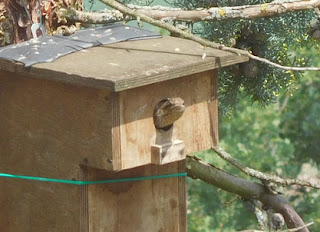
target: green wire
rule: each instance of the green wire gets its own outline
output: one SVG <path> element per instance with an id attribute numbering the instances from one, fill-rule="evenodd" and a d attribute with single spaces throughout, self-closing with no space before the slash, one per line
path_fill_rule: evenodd
<path id="1" fill-rule="evenodd" d="M 5 177 L 10 178 L 21 179 L 32 180 L 50 182 L 61 183 L 77 185 L 86 185 L 97 184 L 114 183 L 125 182 L 136 181 L 147 180 L 156 179 L 160 179 L 174 177 L 178 177 L 187 176 L 187 173 L 179 173 L 164 175 L 151 176 L 139 177 L 128 178 L 120 179 L 99 180 L 97 181 L 82 181 L 70 180 L 56 179 L 39 177 L 27 176 L 19 175 L 15 175 L 3 173 L 0 173 L 0 177 Z"/>

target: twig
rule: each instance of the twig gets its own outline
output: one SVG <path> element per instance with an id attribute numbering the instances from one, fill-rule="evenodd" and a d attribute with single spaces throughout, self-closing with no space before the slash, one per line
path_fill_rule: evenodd
<path id="1" fill-rule="evenodd" d="M 314 222 L 309 222 L 311 223 L 306 224 L 303 226 L 295 228 L 285 230 L 279 231 L 282 232 L 296 232 L 304 228 L 309 227 L 309 226 L 314 224 Z M 268 232 L 263 230 L 256 230 L 252 229 L 254 230 L 247 230 L 237 231 L 240 232 Z"/>
<path id="2" fill-rule="evenodd" d="M 253 55 L 248 52 L 247 51 L 248 56 L 252 59 L 265 63 L 278 68 L 281 69 L 285 70 L 300 71 L 320 71 L 320 68 L 318 67 L 296 67 L 284 66 L 271 61 L 267 59 L 263 58 Z M 226 51 L 228 51 L 227 49 Z"/>
<path id="3" fill-rule="evenodd" d="M 234 202 L 240 199 L 241 198 L 239 195 L 235 197 L 229 201 L 224 203 L 224 208 L 226 208 Z"/>
<path id="4" fill-rule="evenodd" d="M 286 230 L 283 230 L 283 232 L 295 232 L 310 226 L 314 224 L 314 222 L 309 222 L 311 223 L 306 224 L 303 226 L 299 227 Z"/>
<path id="5" fill-rule="evenodd" d="M 315 188 L 320 190 L 320 185 L 318 184 L 307 181 L 295 179 L 284 179 L 278 176 L 264 173 L 251 168 L 247 167 L 243 165 L 237 160 L 228 153 L 226 152 L 221 148 L 217 146 L 211 148 L 222 158 L 249 176 L 257 178 L 261 180 L 269 181 L 272 182 L 280 184 L 284 186 L 293 185 L 297 185 Z"/>
<path id="6" fill-rule="evenodd" d="M 237 231 L 238 232 L 268 232 L 264 230 L 260 230 L 251 229 L 247 230 Z"/>
<path id="7" fill-rule="evenodd" d="M 100 0 L 111 7 L 116 9 L 122 12 L 127 15 L 130 15 L 136 18 L 139 17 L 142 21 L 147 22 L 153 25 L 158 27 L 163 28 L 173 33 L 180 35 L 180 37 L 197 42 L 206 47 L 210 47 L 221 50 L 226 51 L 240 55 L 242 55 L 258 61 L 266 63 L 273 66 L 284 70 L 303 71 L 320 71 L 320 67 L 295 67 L 283 66 L 268 60 L 251 54 L 247 51 L 235 48 L 227 47 L 226 46 L 197 37 L 190 33 L 179 29 L 172 25 L 168 23 L 161 21 L 157 20 L 153 18 L 140 13 L 137 11 L 129 8 L 118 2 L 114 0 Z"/>

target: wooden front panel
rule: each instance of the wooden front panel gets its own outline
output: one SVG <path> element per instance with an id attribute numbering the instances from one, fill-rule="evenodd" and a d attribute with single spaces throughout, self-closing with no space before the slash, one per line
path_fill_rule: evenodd
<path id="1" fill-rule="evenodd" d="M 208 149 L 214 144 L 218 143 L 218 126 L 217 115 L 218 109 L 216 89 L 216 71 L 208 71 L 202 73 L 191 75 L 187 77 L 167 81 L 120 92 L 120 117 L 121 159 L 114 162 L 114 167 L 118 170 L 130 168 L 151 163 L 151 145 L 163 141 L 163 135 L 155 129 L 152 116 L 154 108 L 158 102 L 165 98 L 172 97 L 181 97 L 185 102 L 186 109 L 183 115 L 174 125 L 173 129 L 166 133 L 167 140 L 183 140 L 185 143 L 185 152 L 187 154 Z"/>
<path id="2" fill-rule="evenodd" d="M 89 227 L 88 232 L 170 232 L 186 232 L 186 177 L 174 177 L 170 178 L 106 184 L 92 185 L 88 185 Z M 133 169 L 122 171 L 117 173 L 94 169 L 88 169 L 88 179 L 100 179 L 127 178 L 145 176 L 169 174 L 185 172 L 185 161 L 181 161 L 161 166 L 155 165 L 149 165 Z"/>

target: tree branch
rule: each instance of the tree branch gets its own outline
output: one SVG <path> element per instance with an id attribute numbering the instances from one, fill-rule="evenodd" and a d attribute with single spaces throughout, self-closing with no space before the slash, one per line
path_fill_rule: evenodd
<path id="1" fill-rule="evenodd" d="M 123 13 L 117 10 L 105 10 L 102 12 L 88 12 L 76 10 L 74 8 L 70 7 L 68 8 L 62 8 L 57 12 L 59 17 L 61 18 L 65 18 L 69 21 L 74 22 L 78 22 L 88 24 L 105 24 L 117 22 L 122 21 L 128 21 L 136 19 L 134 18 L 136 17 L 128 16 L 124 16 Z"/>
<path id="2" fill-rule="evenodd" d="M 267 17 L 278 16 L 281 14 L 294 11 L 309 10 L 313 7 L 320 7 L 320 0 L 308 0 L 310 1 L 300 0 L 302 1 L 286 2 L 274 1 L 270 3 L 229 7 L 212 7 L 208 9 L 184 10 L 180 8 L 172 8 L 160 6 L 151 6 L 153 7 L 146 6 L 128 5 L 129 8 L 134 10 L 138 13 L 151 17 L 158 20 L 171 21 L 173 20 L 189 22 L 226 20 L 231 19 L 250 19 L 262 17 Z M 70 15 L 68 19 L 81 22 L 85 19 L 97 23 L 109 23 L 114 21 L 114 15 L 121 12 L 109 11 L 98 13 L 93 13 L 77 11 Z M 125 16 L 117 16 L 117 21 L 125 20 Z M 127 20 L 132 20 L 133 18 L 128 17 Z M 75 10 L 69 9 L 70 12 Z"/>
<path id="3" fill-rule="evenodd" d="M 217 146 L 212 148 L 219 156 L 249 176 L 257 178 L 261 180 L 269 181 L 272 182 L 280 184 L 284 186 L 291 185 L 297 185 L 310 187 L 318 189 L 320 189 L 320 185 L 318 184 L 307 181 L 295 179 L 282 179 L 282 178 L 275 175 L 266 174 L 243 165 L 228 153 L 226 152 L 221 148 Z"/>
<path id="4" fill-rule="evenodd" d="M 283 0 L 285 1 L 274 1 L 270 3 L 259 4 L 253 5 L 247 5 L 228 7 L 212 7 L 208 9 L 184 10 L 177 8 L 171 8 L 160 6 L 152 6 L 154 7 L 144 6 L 128 5 L 128 7 L 132 9 L 136 9 L 140 13 L 146 15 L 159 20 L 168 19 L 174 20 L 191 22 L 204 21 L 212 21 L 232 19 L 251 19 L 255 18 L 264 17 L 278 16 L 281 14 L 289 12 L 305 10 L 309 10 L 313 7 L 320 7 L 320 0 L 311 0 L 307 1 L 303 0 L 291 2 Z"/>
<path id="5" fill-rule="evenodd" d="M 270 195 L 265 187 L 261 184 L 249 181 L 236 177 L 225 172 L 221 170 L 210 164 L 206 163 L 195 157 L 188 156 L 186 164 L 188 176 L 194 179 L 200 179 L 205 182 L 209 184 L 213 185 L 226 191 L 239 195 L 245 199 L 255 199 L 261 201 L 264 206 L 268 208 L 272 208 L 276 212 L 282 214 L 289 229 L 290 228 L 296 228 L 301 227 L 300 232 L 308 232 L 308 229 L 301 218 L 297 213 L 284 198 L 280 195 Z"/>
<path id="6" fill-rule="evenodd" d="M 244 50 L 224 46 L 224 45 L 209 41 L 196 36 L 188 32 L 183 31 L 168 23 L 154 19 L 153 18 L 140 13 L 135 10 L 129 8 L 118 2 L 114 0 L 100 0 L 110 6 L 122 12 L 127 15 L 131 15 L 133 17 L 138 18 L 142 21 L 147 22 L 153 25 L 158 27 L 163 28 L 171 32 L 179 35 L 180 37 L 197 42 L 206 47 L 210 47 L 214 48 L 249 57 L 252 59 L 260 61 L 273 66 L 284 70 L 305 71 L 320 71 L 320 67 L 295 67 L 283 66 L 263 58 L 253 55 L 249 52 Z"/>

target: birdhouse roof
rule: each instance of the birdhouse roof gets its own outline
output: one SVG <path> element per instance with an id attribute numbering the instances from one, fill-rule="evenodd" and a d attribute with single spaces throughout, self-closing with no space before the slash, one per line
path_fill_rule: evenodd
<path id="1" fill-rule="evenodd" d="M 36 77 L 97 88 L 104 88 L 113 91 L 120 91 L 150 84 L 194 74 L 247 61 L 247 57 L 237 55 L 232 53 L 210 48 L 206 48 L 195 42 L 173 37 L 165 36 L 161 38 L 123 42 L 95 47 L 76 52 L 62 57 L 50 63 L 39 63 L 27 68 L 22 64 L 17 62 L 0 59 L 0 70 L 9 71 Z"/>

